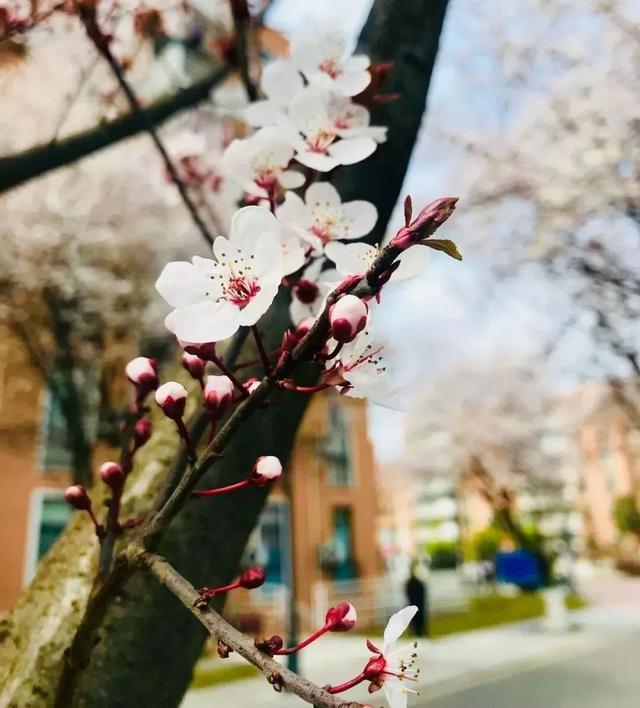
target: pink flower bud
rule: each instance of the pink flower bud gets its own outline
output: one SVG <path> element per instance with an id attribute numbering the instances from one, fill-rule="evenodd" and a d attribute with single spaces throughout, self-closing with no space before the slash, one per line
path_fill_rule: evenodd
<path id="1" fill-rule="evenodd" d="M 182 356 L 181 361 L 182 365 L 192 378 L 199 380 L 204 376 L 206 364 L 206 361 L 202 359 L 198 356 L 185 351 Z"/>
<path id="2" fill-rule="evenodd" d="M 134 430 L 134 444 L 136 449 L 141 447 L 150 439 L 152 432 L 152 422 L 147 418 L 141 418 L 135 423 Z"/>
<path id="3" fill-rule="evenodd" d="M 139 390 L 142 395 L 145 395 L 158 386 L 157 366 L 155 361 L 150 358 L 140 356 L 133 359 L 126 365 L 125 371 L 128 378 Z"/>
<path id="4" fill-rule="evenodd" d="M 86 490 L 83 485 L 77 484 L 68 487 L 65 492 L 65 499 L 67 503 L 77 510 L 89 510 L 91 507 L 91 501 Z"/>
<path id="5" fill-rule="evenodd" d="M 125 476 L 124 472 L 121 466 L 115 462 L 107 461 L 100 467 L 99 472 L 100 477 L 104 483 L 112 489 L 119 489 L 123 484 Z"/>
<path id="6" fill-rule="evenodd" d="M 343 343 L 348 343 L 354 340 L 358 333 L 362 331 L 366 325 L 368 313 L 368 308 L 365 302 L 359 298 L 353 295 L 347 294 L 331 307 L 329 314 L 329 318 L 331 330 L 331 334 L 336 341 Z"/>
<path id="7" fill-rule="evenodd" d="M 238 581 L 240 586 L 247 589 L 254 589 L 263 585 L 266 579 L 266 573 L 264 569 L 258 566 L 249 568 L 242 573 Z"/>
<path id="8" fill-rule="evenodd" d="M 332 631 L 349 631 L 355 626 L 357 619 L 357 614 L 355 608 L 349 603 L 343 602 L 329 609 L 326 615 L 325 624 Z"/>
<path id="9" fill-rule="evenodd" d="M 184 386 L 177 382 L 171 381 L 159 386 L 155 393 L 155 399 L 165 415 L 170 418 L 176 420 L 182 418 L 185 408 L 187 397 L 187 392 Z"/>
<path id="10" fill-rule="evenodd" d="M 256 639 L 254 645 L 260 650 L 272 656 L 282 649 L 284 645 L 284 641 L 282 637 L 278 635 L 272 635 L 270 638 Z"/>
<path id="11" fill-rule="evenodd" d="M 221 416 L 230 404 L 232 400 L 234 389 L 234 384 L 227 376 L 215 375 L 209 375 L 206 380 L 204 391 L 204 399 L 207 410 L 210 414 L 217 416 Z"/>
<path id="12" fill-rule="evenodd" d="M 317 298 L 319 294 L 319 288 L 317 284 L 310 280 L 302 278 L 294 284 L 292 290 L 293 294 L 298 300 L 304 304 L 312 304 Z"/>
<path id="13" fill-rule="evenodd" d="M 282 475 L 282 465 L 279 459 L 274 456 L 260 456 L 255 463 L 251 475 L 251 480 L 258 486 L 264 486 L 277 480 Z"/>
<path id="14" fill-rule="evenodd" d="M 252 377 L 243 382 L 244 388 L 251 394 L 258 388 L 260 384 L 260 380 L 256 377 Z"/>
<path id="15" fill-rule="evenodd" d="M 295 336 L 299 342 L 308 332 L 315 323 L 315 319 L 312 317 L 307 317 L 300 321 L 297 325 L 295 331 Z"/>
<path id="16" fill-rule="evenodd" d="M 420 241 L 432 235 L 449 217 L 453 212 L 459 199 L 451 197 L 445 197 L 436 200 L 427 205 L 412 222 L 399 230 L 396 236 L 392 239 L 391 243 L 403 250 Z"/>
<path id="17" fill-rule="evenodd" d="M 181 345 L 187 353 L 197 356 L 201 359 L 207 361 L 214 361 L 216 358 L 216 347 L 214 342 L 201 344 L 192 344 L 183 342 L 178 340 Z"/>

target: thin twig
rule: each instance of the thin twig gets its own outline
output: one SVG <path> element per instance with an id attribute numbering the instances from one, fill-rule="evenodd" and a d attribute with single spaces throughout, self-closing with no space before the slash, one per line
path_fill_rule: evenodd
<path id="1" fill-rule="evenodd" d="M 345 701 L 329 693 L 320 687 L 283 666 L 267 654 L 257 649 L 251 639 L 237 630 L 227 622 L 214 610 L 208 606 L 202 609 L 196 606 L 200 596 L 195 588 L 170 565 L 163 557 L 153 553 L 145 552 L 138 557 L 138 562 L 171 592 L 189 610 L 214 638 L 218 639 L 261 671 L 270 683 L 278 690 L 286 689 L 303 700 L 319 708 L 362 708 L 362 704 Z"/>
<path id="2" fill-rule="evenodd" d="M 84 26 L 88 36 L 100 54 L 108 64 L 121 89 L 125 95 L 132 110 L 142 118 L 145 130 L 151 138 L 164 163 L 166 169 L 177 189 L 194 223 L 205 240 L 211 245 L 215 239 L 200 215 L 197 207 L 189 195 L 188 191 L 156 130 L 154 125 L 148 118 L 134 90 L 124 74 L 123 68 L 113 54 L 108 40 L 101 31 L 96 21 L 95 8 L 88 8 L 83 5 L 76 5 L 78 14 Z"/>

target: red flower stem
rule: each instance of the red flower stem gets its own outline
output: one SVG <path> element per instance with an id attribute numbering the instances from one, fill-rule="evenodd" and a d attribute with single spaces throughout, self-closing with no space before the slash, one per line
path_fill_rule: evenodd
<path id="1" fill-rule="evenodd" d="M 330 626 L 325 625 L 313 633 L 293 647 L 278 650 L 274 655 L 289 655 L 295 653 L 304 648 L 324 634 L 329 630 Z"/>
<path id="2" fill-rule="evenodd" d="M 210 430 L 207 444 L 210 444 L 214 438 L 216 433 L 217 427 L 217 421 L 214 417 L 211 420 Z"/>
<path id="3" fill-rule="evenodd" d="M 203 497 L 219 495 L 231 492 L 251 486 L 252 482 L 249 478 L 241 481 L 227 486 L 217 488 L 202 490 L 197 490 L 192 492 L 192 497 Z"/>
<path id="4" fill-rule="evenodd" d="M 224 374 L 230 379 L 236 388 L 239 392 L 242 398 L 246 398 L 250 395 L 242 384 L 237 378 L 231 370 L 217 355 L 213 355 L 211 359 L 220 370 Z"/>
<path id="5" fill-rule="evenodd" d="M 343 346 L 344 342 L 338 342 L 335 348 L 328 354 L 324 357 L 323 357 L 325 361 L 332 359 L 337 356 L 337 355 L 341 350 Z"/>
<path id="6" fill-rule="evenodd" d="M 235 365 L 234 368 L 235 371 L 262 363 L 262 358 L 256 358 L 258 359 L 249 360 Z M 280 348 L 270 351 L 267 356 L 270 358 L 279 355 Z"/>
<path id="7" fill-rule="evenodd" d="M 362 673 L 350 680 L 338 685 L 334 686 L 328 686 L 324 688 L 328 693 L 333 694 L 341 693 L 354 687 L 364 681 L 366 676 Z"/>
<path id="8" fill-rule="evenodd" d="M 195 464 L 197 457 L 195 448 L 189 432 L 182 418 L 177 418 L 175 421 L 180 436 L 184 442 L 191 465 Z"/>
<path id="9" fill-rule="evenodd" d="M 212 597 L 216 595 L 221 593 L 230 591 L 237 588 L 241 587 L 240 582 L 236 581 L 228 585 L 217 588 L 204 588 L 204 592 L 208 597 Z"/>
<path id="10" fill-rule="evenodd" d="M 254 337 L 260 356 L 264 369 L 266 375 L 269 375 L 271 372 L 271 367 L 266 350 L 257 326 L 252 324 L 251 329 Z"/>
<path id="11" fill-rule="evenodd" d="M 102 537 L 104 534 L 104 528 L 102 524 L 98 520 L 92 507 L 90 505 L 86 510 L 90 517 L 94 525 L 96 534 L 98 537 Z"/>
<path id="12" fill-rule="evenodd" d="M 300 386 L 292 382 L 285 384 L 281 384 L 282 388 L 292 391 L 300 393 L 304 393 L 309 394 L 319 392 L 331 388 L 331 385 L 326 383 L 322 383 L 311 386 Z"/>

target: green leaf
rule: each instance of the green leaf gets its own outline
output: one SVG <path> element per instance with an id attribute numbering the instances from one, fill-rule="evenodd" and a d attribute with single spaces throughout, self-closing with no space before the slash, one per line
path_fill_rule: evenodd
<path id="1" fill-rule="evenodd" d="M 462 256 L 458 250 L 456 245 L 452 240 L 446 239 L 442 240 L 438 239 L 430 239 L 419 242 L 423 245 L 445 253 L 455 259 L 461 261 L 463 260 Z"/>

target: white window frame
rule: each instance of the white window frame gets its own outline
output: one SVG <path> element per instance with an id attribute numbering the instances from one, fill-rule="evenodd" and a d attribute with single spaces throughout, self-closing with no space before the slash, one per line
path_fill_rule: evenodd
<path id="1" fill-rule="evenodd" d="M 29 509 L 27 521 L 27 528 L 25 553 L 23 571 L 23 584 L 27 585 L 34 577 L 38 562 L 38 552 L 40 537 L 40 528 L 42 520 L 43 510 L 45 500 L 50 499 L 62 499 L 64 496 L 64 489 L 58 488 L 39 487 L 32 490 L 29 501 Z"/>

